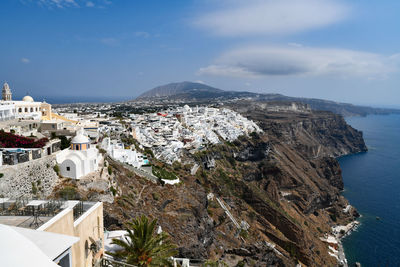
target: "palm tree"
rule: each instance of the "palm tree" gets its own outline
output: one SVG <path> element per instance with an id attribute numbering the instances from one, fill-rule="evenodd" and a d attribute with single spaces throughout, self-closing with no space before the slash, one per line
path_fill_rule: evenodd
<path id="1" fill-rule="evenodd" d="M 176 254 L 176 246 L 172 244 L 167 233 L 163 232 L 156 234 L 155 231 L 157 220 L 155 219 L 150 222 L 146 216 L 142 215 L 140 218 L 134 219 L 126 224 L 128 233 L 124 238 L 124 240 L 117 239 L 113 239 L 111 243 L 121 247 L 122 249 L 110 254 L 113 258 L 124 260 L 126 263 L 139 266 L 169 266 L 172 264 L 170 258 Z"/>

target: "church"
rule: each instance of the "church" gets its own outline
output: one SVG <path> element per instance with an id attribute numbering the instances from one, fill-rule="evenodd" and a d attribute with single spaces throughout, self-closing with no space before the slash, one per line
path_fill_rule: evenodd
<path id="1" fill-rule="evenodd" d="M 45 102 L 36 102 L 32 97 L 28 95 L 24 96 L 22 100 L 18 101 L 12 99 L 12 92 L 7 82 L 4 82 L 2 90 L 2 99 L 0 102 L 0 121 L 3 121 L 15 119 L 38 120 L 51 120 L 52 118 L 51 105 Z"/>
<path id="2" fill-rule="evenodd" d="M 94 171 L 98 170 L 100 161 L 101 161 L 102 157 L 97 148 L 90 144 L 90 140 L 85 133 L 83 129 L 77 131 L 76 136 L 72 139 L 71 143 L 71 147 L 60 152 L 56 155 L 56 160 L 59 165 L 60 173 L 63 177 L 78 179 Z"/>

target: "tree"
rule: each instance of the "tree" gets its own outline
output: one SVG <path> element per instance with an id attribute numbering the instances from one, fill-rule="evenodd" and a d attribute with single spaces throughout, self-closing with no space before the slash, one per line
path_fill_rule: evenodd
<path id="1" fill-rule="evenodd" d="M 59 136 L 59 138 L 61 141 L 61 150 L 65 149 L 70 147 L 71 143 L 71 140 L 69 139 L 65 136 Z"/>
<path id="2" fill-rule="evenodd" d="M 121 247 L 122 249 L 109 254 L 115 258 L 126 261 L 126 263 L 139 266 L 170 266 L 172 265 L 170 257 L 174 256 L 176 253 L 176 246 L 172 244 L 167 233 L 163 232 L 157 234 L 155 231 L 157 222 L 156 218 L 150 222 L 146 216 L 142 215 L 142 216 L 127 223 L 127 231 L 128 233 L 123 240 L 113 238 L 112 243 Z"/>

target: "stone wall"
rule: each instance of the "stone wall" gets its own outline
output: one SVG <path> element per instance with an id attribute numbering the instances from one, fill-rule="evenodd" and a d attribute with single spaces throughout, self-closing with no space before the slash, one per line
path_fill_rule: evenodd
<path id="1" fill-rule="evenodd" d="M 11 166 L 7 165 L 0 166 L 0 171 L 4 176 L 0 178 L 0 196 L 11 198 L 19 198 L 17 197 L 31 198 L 35 196 L 34 192 L 36 191 L 36 197 L 44 198 L 51 194 L 54 187 L 59 178 L 53 168 L 56 164 L 55 155 L 47 156 L 42 158 Z"/>

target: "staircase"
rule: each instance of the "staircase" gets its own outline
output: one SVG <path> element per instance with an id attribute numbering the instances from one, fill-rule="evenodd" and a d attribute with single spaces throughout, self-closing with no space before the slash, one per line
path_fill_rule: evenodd
<path id="1" fill-rule="evenodd" d="M 221 207 L 225 212 L 230 219 L 233 223 L 238 229 L 242 229 L 241 228 L 239 224 L 230 212 L 222 201 L 218 198 L 216 198 L 217 201 Z"/>

